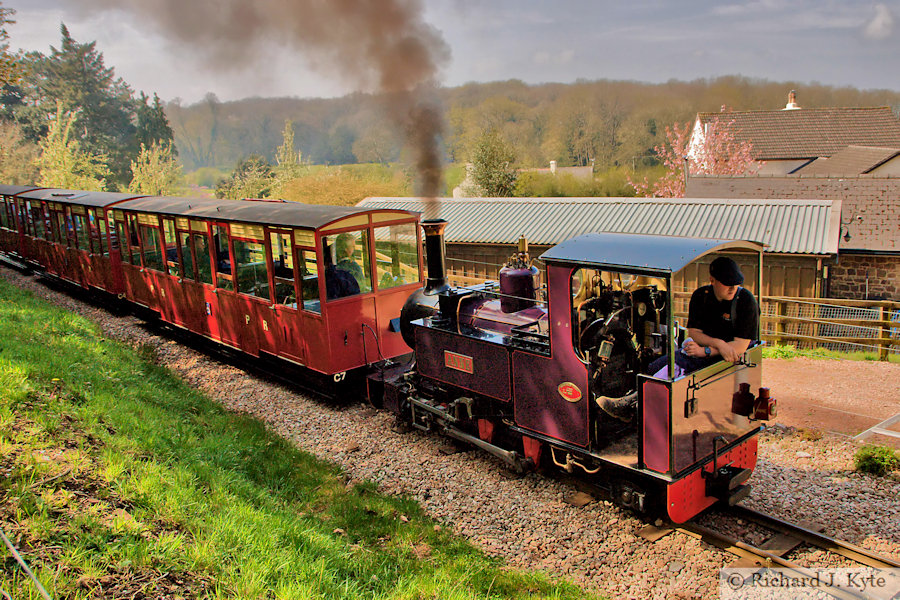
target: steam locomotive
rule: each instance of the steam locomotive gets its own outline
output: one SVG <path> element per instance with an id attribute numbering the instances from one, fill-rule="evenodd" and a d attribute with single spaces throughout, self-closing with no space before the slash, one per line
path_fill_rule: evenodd
<path id="1" fill-rule="evenodd" d="M 520 247 L 499 274 L 499 284 L 451 287 L 444 276 L 444 221 L 419 221 L 417 214 L 394 210 L 312 206 L 276 201 L 226 201 L 0 186 L 0 250 L 7 259 L 139 306 L 163 320 L 256 357 L 290 363 L 336 395 L 361 387 L 369 398 L 415 428 L 436 432 L 483 449 L 519 472 L 540 467 L 560 468 L 606 491 L 612 500 L 638 512 L 684 522 L 718 501 L 735 503 L 750 493 L 748 482 L 756 461 L 760 423 L 774 415 L 775 401 L 761 385 L 761 346 L 754 343 L 738 363 L 720 362 L 676 378 L 649 372 L 650 363 L 667 354 L 669 373 L 675 373 L 674 357 L 682 330 L 675 321 L 673 277 L 694 260 L 714 252 L 756 252 L 761 258 L 762 246 L 752 242 L 605 233 L 588 234 L 563 242 L 544 253 L 546 285 L 540 288 L 526 247 Z M 601 398 L 636 394 L 635 413 L 628 422 L 601 411 Z M 349 261 L 358 264 L 355 287 L 342 293 L 330 279 Z M 422 256 L 423 232 L 427 269 Z"/>

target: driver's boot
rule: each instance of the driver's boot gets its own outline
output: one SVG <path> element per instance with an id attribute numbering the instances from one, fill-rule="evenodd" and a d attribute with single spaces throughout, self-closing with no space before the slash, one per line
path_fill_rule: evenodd
<path id="1" fill-rule="evenodd" d="M 612 398 L 604 396 L 597 397 L 596 400 L 601 410 L 610 416 L 624 422 L 630 422 L 634 419 L 638 395 L 637 391 L 618 398 Z"/>

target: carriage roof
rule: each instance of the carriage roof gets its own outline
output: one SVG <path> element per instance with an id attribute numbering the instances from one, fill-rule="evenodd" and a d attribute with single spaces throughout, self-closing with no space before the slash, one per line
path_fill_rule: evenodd
<path id="1" fill-rule="evenodd" d="M 32 190 L 39 189 L 35 186 L 31 185 L 12 185 L 4 184 L 0 186 L 0 195 L 7 196 L 11 196 L 15 195 Z"/>
<path id="2" fill-rule="evenodd" d="M 733 250 L 746 250 L 762 252 L 765 245 L 754 241 L 714 239 L 638 234 L 608 233 L 589 233 L 570 239 L 551 248 L 539 257 L 546 263 L 568 263 L 591 266 L 608 270 L 626 270 L 648 275 L 664 277 L 679 271 L 692 262 L 709 253 Z"/>
<path id="3" fill-rule="evenodd" d="M 126 200 L 141 196 L 140 194 L 128 193 L 85 191 L 61 189 L 35 188 L 26 188 L 22 191 L 17 193 L 18 197 L 31 200 L 43 200 L 67 204 L 74 204 L 97 207 L 105 207 Z"/>
<path id="4" fill-rule="evenodd" d="M 277 200 L 231 200 L 173 197 L 143 197 L 124 202 L 116 206 L 117 209 L 223 221 L 232 221 L 277 226 L 317 229 L 335 221 L 355 216 L 366 216 L 373 213 L 391 216 L 395 219 L 414 217 L 419 213 L 400 210 L 388 210 L 326 205 L 313 205 Z"/>

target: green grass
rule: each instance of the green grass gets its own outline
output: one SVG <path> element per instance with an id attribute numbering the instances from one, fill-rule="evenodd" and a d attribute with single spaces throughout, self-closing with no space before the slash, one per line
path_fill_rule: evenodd
<path id="1" fill-rule="evenodd" d="M 769 358 L 790 359 L 800 357 L 827 359 L 835 359 L 865 361 L 875 361 L 879 360 L 878 352 L 872 351 L 840 352 L 822 348 L 808 349 L 799 349 L 793 345 L 784 345 L 777 344 L 770 346 L 763 347 L 763 358 Z M 894 363 L 900 363 L 900 354 L 891 352 L 888 356 L 888 361 Z"/>
<path id="2" fill-rule="evenodd" d="M 900 454 L 890 448 L 871 444 L 867 444 L 860 448 L 855 455 L 855 467 L 857 471 L 868 473 L 878 476 L 884 476 L 892 471 L 900 468 Z"/>
<path id="3" fill-rule="evenodd" d="M 381 496 L 370 483 L 350 485 L 337 467 L 298 450 L 248 417 L 232 414 L 186 385 L 163 368 L 144 361 L 132 348 L 103 338 L 91 322 L 44 303 L 0 280 L 0 523 L 54 599 L 104 597 L 265 598 L 393 598 L 399 599 L 528 598 L 582 598 L 587 595 L 572 584 L 550 581 L 545 575 L 511 569 L 434 524 L 410 499 Z M 0 588 L 20 599 L 40 597 L 5 549 L 0 549 Z"/>

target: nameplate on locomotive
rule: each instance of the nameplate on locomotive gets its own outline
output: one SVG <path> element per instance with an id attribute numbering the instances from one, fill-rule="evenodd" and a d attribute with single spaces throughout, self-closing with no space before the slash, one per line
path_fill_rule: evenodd
<path id="1" fill-rule="evenodd" d="M 444 358 L 445 366 L 448 368 L 464 372 L 469 374 L 473 374 L 474 370 L 472 357 L 457 353 L 445 350 L 444 353 Z"/>

